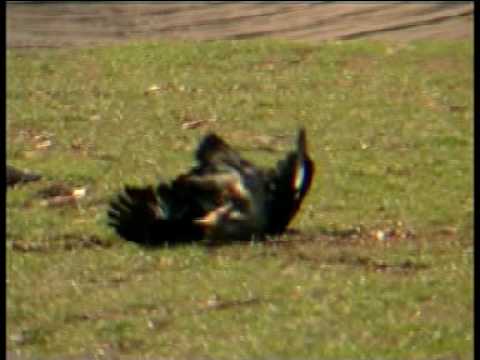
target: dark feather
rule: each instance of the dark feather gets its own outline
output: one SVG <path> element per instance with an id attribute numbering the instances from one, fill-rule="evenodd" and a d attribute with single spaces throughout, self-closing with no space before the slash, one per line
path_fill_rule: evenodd
<path id="1" fill-rule="evenodd" d="M 308 155 L 306 147 L 306 137 L 305 130 L 301 129 L 298 136 L 297 143 L 297 149 L 289 153 L 286 158 L 278 162 L 277 166 L 275 171 L 270 173 L 267 180 L 269 186 L 268 199 L 269 224 L 267 229 L 267 233 L 274 234 L 278 234 L 283 232 L 298 211 L 302 202 L 310 187 L 314 174 L 314 163 Z"/>
<path id="2" fill-rule="evenodd" d="M 6 172 L 6 186 L 14 186 L 18 184 L 41 180 L 42 176 L 36 173 L 24 171 L 25 170 L 20 170 L 12 166 L 7 165 Z"/>
<path id="3" fill-rule="evenodd" d="M 169 198 L 167 194 L 171 194 L 166 187 L 162 190 L 163 198 L 157 197 L 152 187 L 136 188 L 138 187 L 126 187 L 124 192 L 111 202 L 108 213 L 109 221 L 109 225 L 113 227 L 120 236 L 129 241 L 151 246 L 169 243 L 171 244 L 188 243 L 203 236 L 203 230 L 198 226 L 192 223 L 191 218 L 195 213 L 193 209 L 188 209 L 188 204 L 184 203 L 181 209 L 177 206 L 181 204 L 181 199 Z"/>
<path id="4" fill-rule="evenodd" d="M 297 141 L 297 148 L 280 161 L 274 169 L 266 170 L 258 168 L 244 159 L 218 136 L 214 134 L 207 135 L 201 142 L 196 152 L 197 165 L 188 172 L 179 176 L 170 183 L 160 183 L 156 189 L 150 187 L 138 188 L 129 186 L 111 202 L 108 213 L 109 223 L 119 235 L 127 240 L 146 245 L 175 244 L 202 240 L 206 238 L 214 240 L 245 240 L 283 232 L 298 210 L 311 184 L 315 167 L 307 154 L 305 130 L 301 129 Z"/>

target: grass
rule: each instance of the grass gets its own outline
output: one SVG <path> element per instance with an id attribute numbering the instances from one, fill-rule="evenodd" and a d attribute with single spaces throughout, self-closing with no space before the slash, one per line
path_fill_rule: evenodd
<path id="1" fill-rule="evenodd" d="M 473 358 L 473 50 L 470 42 L 414 42 L 407 45 L 364 41 L 338 42 L 315 45 L 268 40 L 205 42 L 143 42 L 120 46 L 64 50 L 7 51 L 7 161 L 21 168 L 35 169 L 45 176 L 43 181 L 7 190 L 7 351 L 25 356 L 124 356 L 151 358 L 299 358 L 411 359 L 448 357 Z M 293 146 L 294 133 L 301 125 L 306 125 L 310 151 L 318 167 L 313 187 L 291 227 L 299 231 L 266 243 L 233 244 L 214 248 L 199 245 L 148 250 L 123 242 L 106 225 L 106 203 L 126 184 L 146 184 L 169 179 L 190 166 L 197 141 L 207 132 L 216 131 L 258 164 L 269 165 Z M 56 180 L 87 188 L 87 195 L 76 206 L 46 207 L 34 194 Z M 38 149 L 39 142 L 50 140 L 50 147 Z M 153 84 L 161 90 L 144 93 Z M 181 128 L 197 121 L 198 128 Z"/>

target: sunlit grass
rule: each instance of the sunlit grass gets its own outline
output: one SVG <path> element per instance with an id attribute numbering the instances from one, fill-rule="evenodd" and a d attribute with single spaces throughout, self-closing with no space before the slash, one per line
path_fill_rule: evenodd
<path id="1" fill-rule="evenodd" d="M 314 45 L 262 40 L 250 41 L 136 43 L 126 46 L 53 51 L 7 52 L 7 162 L 43 173 L 44 181 L 7 191 L 7 349 L 26 355 L 130 354 L 134 357 L 210 358 L 429 358 L 443 356 L 472 357 L 473 311 L 473 49 L 468 42 L 422 42 L 405 45 L 360 41 Z M 197 246 L 148 250 L 122 242 L 106 225 L 107 202 L 125 183 L 146 184 L 169 179 L 191 166 L 196 145 L 203 134 L 214 130 L 258 164 L 270 165 L 292 147 L 297 127 L 306 126 L 310 152 L 318 167 L 313 186 L 292 226 L 302 235 L 289 235 L 279 244 L 235 244 L 214 249 Z M 74 207 L 45 207 L 34 193 L 56 180 L 87 188 L 87 196 Z M 52 146 L 38 150 L 38 142 L 50 140 Z M 182 129 L 182 125 L 198 121 L 198 128 Z M 160 90 L 145 93 L 154 84 Z"/>

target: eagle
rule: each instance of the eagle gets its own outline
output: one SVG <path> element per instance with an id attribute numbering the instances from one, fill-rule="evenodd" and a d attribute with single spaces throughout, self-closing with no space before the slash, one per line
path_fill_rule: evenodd
<path id="1" fill-rule="evenodd" d="M 246 160 L 215 133 L 209 133 L 201 141 L 195 153 L 196 163 L 190 170 L 178 176 L 170 182 L 160 182 L 157 186 L 152 185 L 139 187 L 126 185 L 122 191 L 110 201 L 108 212 L 108 223 L 120 237 L 128 241 L 147 246 L 184 244 L 201 241 L 224 242 L 258 239 L 264 239 L 268 236 L 283 233 L 297 212 L 311 185 L 314 173 L 314 163 L 308 154 L 305 128 L 301 128 L 298 132 L 295 149 L 291 151 L 272 168 L 261 168 Z"/>

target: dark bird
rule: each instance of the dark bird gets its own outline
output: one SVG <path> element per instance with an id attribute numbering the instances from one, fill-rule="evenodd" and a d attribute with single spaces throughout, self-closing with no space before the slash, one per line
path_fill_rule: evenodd
<path id="1" fill-rule="evenodd" d="M 14 186 L 18 184 L 36 181 L 41 179 L 41 175 L 36 173 L 20 170 L 12 166 L 8 165 L 6 167 L 6 182 L 7 186 Z"/>
<path id="2" fill-rule="evenodd" d="M 209 134 L 203 138 L 196 152 L 197 165 L 186 173 L 179 176 L 169 183 L 161 183 L 155 188 L 151 186 L 141 187 L 125 186 L 124 191 L 111 201 L 108 213 L 109 223 L 123 239 L 145 245 L 153 245 L 186 243 L 207 239 L 214 241 L 247 240 L 283 233 L 296 213 L 311 185 L 314 172 L 314 165 L 307 153 L 305 129 L 301 129 L 298 134 L 296 149 L 292 151 L 272 169 L 262 169 L 245 160 L 216 134 Z"/>

